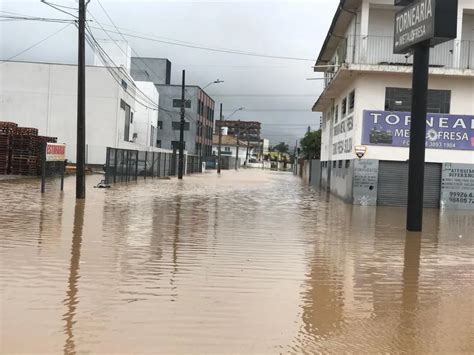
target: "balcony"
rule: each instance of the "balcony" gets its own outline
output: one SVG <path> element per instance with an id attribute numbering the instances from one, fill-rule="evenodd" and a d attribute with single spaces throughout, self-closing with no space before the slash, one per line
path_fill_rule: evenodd
<path id="1" fill-rule="evenodd" d="M 410 53 L 404 54 L 393 54 L 393 37 L 389 36 L 370 36 L 351 36 L 342 40 L 336 50 L 332 60 L 329 64 L 335 66 L 324 72 L 325 78 L 325 86 L 329 85 L 341 66 L 348 66 L 352 64 L 395 66 L 411 66 L 413 62 L 413 57 Z M 462 40 L 453 40 L 439 45 L 432 49 L 430 55 L 430 66 L 435 68 L 454 69 L 474 69 L 474 41 Z"/>

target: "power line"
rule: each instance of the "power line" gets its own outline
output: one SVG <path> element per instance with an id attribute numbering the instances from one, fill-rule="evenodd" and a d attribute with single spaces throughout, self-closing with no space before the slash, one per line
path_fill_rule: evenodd
<path id="1" fill-rule="evenodd" d="M 63 10 L 55 5 L 44 0 L 39 0 L 46 5 L 51 7 L 55 9 L 56 10 L 71 16 L 75 18 L 76 19 L 78 19 L 79 18 L 75 15 L 67 11 Z"/>
<path id="2" fill-rule="evenodd" d="M 8 58 L 4 60 L 2 60 L 0 64 L 2 64 L 13 59 L 30 50 L 36 47 L 49 39 L 53 37 L 64 30 L 69 26 L 72 24 L 70 23 L 56 31 L 52 33 L 46 37 L 30 46 L 23 50 Z"/>
<path id="3" fill-rule="evenodd" d="M 314 62 L 314 59 L 296 57 L 282 56 L 270 55 L 259 53 L 248 52 L 232 49 L 222 49 L 210 47 L 205 46 L 196 44 L 188 44 L 180 42 L 176 40 L 162 40 L 155 38 L 136 35 L 129 33 L 119 32 L 111 30 L 105 30 L 108 32 L 117 34 L 121 33 L 125 36 L 155 42 L 178 46 L 204 50 L 231 54 L 241 55 L 274 59 L 292 60 L 299 61 L 307 61 Z M 96 27 L 91 26 L 91 28 L 100 29 Z"/>

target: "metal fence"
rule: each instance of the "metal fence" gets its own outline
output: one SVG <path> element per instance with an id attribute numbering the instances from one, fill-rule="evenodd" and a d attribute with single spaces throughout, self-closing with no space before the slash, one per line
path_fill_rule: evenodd
<path id="1" fill-rule="evenodd" d="M 179 155 L 175 152 L 155 152 L 121 149 L 108 147 L 106 155 L 105 174 L 105 179 L 107 184 L 121 182 L 136 181 L 139 177 L 145 179 L 149 177 L 153 178 L 158 177 L 165 177 L 176 176 L 178 171 L 178 161 Z M 185 155 L 185 174 L 202 173 L 201 160 L 200 156 L 191 155 Z"/>

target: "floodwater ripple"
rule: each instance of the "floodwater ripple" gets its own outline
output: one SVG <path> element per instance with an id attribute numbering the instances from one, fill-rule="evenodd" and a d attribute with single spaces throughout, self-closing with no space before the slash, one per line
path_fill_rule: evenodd
<path id="1" fill-rule="evenodd" d="M 404 229 L 404 209 L 349 206 L 332 196 L 308 186 L 290 174 L 250 170 L 237 172 L 224 171 L 220 178 L 213 172 L 177 180 L 148 180 L 115 185 L 110 189 L 88 189 L 86 201 L 74 200 L 74 177 L 66 178 L 64 194 L 58 191 L 57 181 L 49 182 L 45 196 L 40 195 L 38 180 L 0 181 L 0 259 L 1 323 L 0 353 L 144 353 L 309 353 L 474 353 L 474 268 L 474 216 L 470 212 L 425 210 L 425 225 L 423 234 L 406 233 Z M 86 183 L 91 186 L 100 178 L 89 175 Z"/>

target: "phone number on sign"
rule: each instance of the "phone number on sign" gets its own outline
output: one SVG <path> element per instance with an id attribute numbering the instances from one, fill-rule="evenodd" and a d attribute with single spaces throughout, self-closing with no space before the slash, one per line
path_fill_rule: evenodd
<path id="1" fill-rule="evenodd" d="M 474 195 L 473 193 L 459 192 L 450 192 L 450 194 L 449 201 L 455 203 L 474 204 Z"/>

